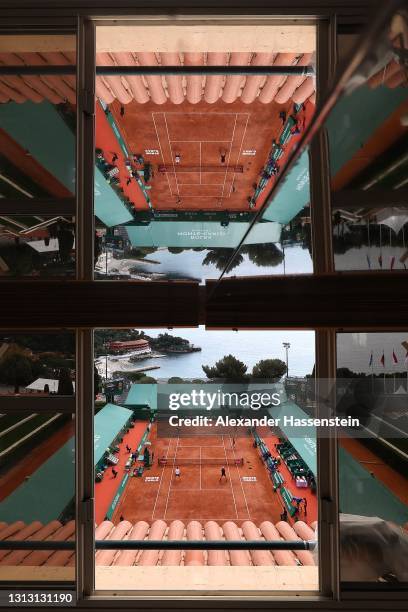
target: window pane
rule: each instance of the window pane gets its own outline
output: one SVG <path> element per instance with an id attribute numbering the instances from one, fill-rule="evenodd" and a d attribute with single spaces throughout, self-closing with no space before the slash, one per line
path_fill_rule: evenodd
<path id="1" fill-rule="evenodd" d="M 347 384 L 347 392 L 343 397 L 342 404 L 347 406 L 348 414 L 359 417 L 362 424 L 354 436 L 350 433 L 339 440 L 340 528 L 341 546 L 341 578 L 345 588 L 361 583 L 360 588 L 387 588 L 393 590 L 407 585 L 408 516 L 407 445 L 408 422 L 407 401 L 407 375 L 408 333 L 343 333 L 337 335 L 337 375 L 341 385 Z"/>
<path id="2" fill-rule="evenodd" d="M 0 193 L 3 198 L 22 199 L 59 199 L 72 198 L 75 194 L 76 77 L 72 70 L 76 63 L 76 37 L 72 34 L 47 34 L 28 30 L 23 34 L 4 34 L 0 36 L 0 67 L 17 67 L 12 75 L 0 74 L 0 132 L 1 152 Z M 45 74 L 45 70 L 53 66 L 66 67 L 66 73 Z M 24 67 L 39 68 L 35 74 L 23 74 Z M 19 74 L 18 67 L 23 68 Z"/>
<path id="3" fill-rule="evenodd" d="M 226 269 L 226 276 L 284 275 L 293 274 L 313 273 L 311 234 L 310 190 L 309 181 L 309 157 L 307 149 L 295 163 L 288 173 L 278 191 L 267 200 L 261 215 L 248 234 L 243 244 Z M 225 257 L 218 268 L 222 273 L 227 265 L 227 261 Z M 307 106 L 308 114 L 312 114 L 311 108 Z M 291 136 L 299 141 L 300 135 Z M 230 259 L 233 253 L 232 248 L 229 254 Z M 252 266 L 247 266 L 250 261 Z"/>
<path id="4" fill-rule="evenodd" d="M 75 226 L 74 217 L 68 216 L 46 217 L 42 215 L 26 215 L 0 216 L 0 278 L 11 279 L 25 277 L 73 277 L 75 273 Z"/>
<path id="5" fill-rule="evenodd" d="M 230 418 L 281 418 L 285 415 L 305 416 L 308 404 L 306 386 L 313 387 L 314 359 L 314 332 L 252 332 L 208 331 L 201 327 L 168 332 L 164 329 L 100 330 L 95 333 L 95 355 L 97 396 L 94 425 L 95 503 L 96 539 L 223 540 L 226 550 L 132 550 L 126 551 L 96 550 L 96 589 L 129 589 L 143 591 L 181 591 L 192 593 L 197 590 L 280 591 L 314 591 L 318 589 L 317 558 L 311 551 L 228 551 L 228 540 L 314 540 L 317 517 L 315 429 L 309 428 L 309 438 L 293 435 L 293 429 L 258 422 L 256 426 L 231 421 L 215 422 L 219 415 Z M 169 411 L 182 392 L 210 393 L 220 389 L 240 393 L 249 391 L 253 407 L 218 406 L 209 411 L 200 402 Z M 268 400 L 267 407 L 257 408 L 255 392 L 277 393 L 275 406 Z M 214 418 L 212 423 L 199 420 L 191 423 L 171 425 L 170 416 Z"/>
<path id="6" fill-rule="evenodd" d="M 76 118 L 76 37 L 72 34 L 56 34 L 27 30 L 24 34 L 0 34 L 0 265 L 0 278 L 32 276 L 73 276 L 75 268 L 74 249 L 75 229 L 74 225 L 76 180 L 75 176 Z M 49 68 L 54 68 L 57 74 L 45 74 Z M 11 74 L 1 74 L 2 69 L 8 69 Z M 36 73 L 26 73 L 30 69 Z"/>
<path id="7" fill-rule="evenodd" d="M 69 396 L 75 394 L 75 336 L 71 333 L 42 333 L 26 332 L 22 333 L 4 332 L 0 334 L 0 395 L 38 396 L 43 395 Z"/>
<path id="8" fill-rule="evenodd" d="M 100 237 L 100 253 L 96 266 L 97 278 L 134 278 L 146 280 L 195 279 L 202 281 L 219 276 L 220 267 L 237 246 L 257 212 L 265 203 L 276 178 L 299 140 L 315 109 L 315 26 L 249 19 L 239 24 L 223 23 L 151 22 L 97 27 L 97 71 L 109 65 L 126 69 L 150 66 L 165 70 L 172 66 L 201 70 L 225 66 L 255 69 L 260 66 L 282 68 L 281 74 L 221 74 L 178 74 L 154 75 L 96 73 L 96 159 L 97 169 L 95 210 Z M 247 276 L 269 271 L 281 258 L 276 244 L 292 238 L 280 230 L 309 202 L 298 205 L 298 193 L 293 193 L 287 210 L 282 210 L 277 222 L 259 224 L 251 234 L 252 240 L 238 270 Z M 294 68 L 308 71 L 304 74 L 289 74 Z"/>
<path id="9" fill-rule="evenodd" d="M 13 550 L 12 543 L 26 540 L 62 542 L 75 541 L 75 441 L 74 437 L 75 427 L 73 416 L 49 412 L 40 414 L 26 412 L 22 414 L 4 414 L 0 416 L 0 541 L 10 541 L 10 549 L 0 550 L 0 580 L 10 583 L 17 581 L 73 581 L 75 577 L 75 550 Z"/>
<path id="10" fill-rule="evenodd" d="M 406 213 L 407 173 L 408 167 L 406 126 L 408 109 L 407 76 L 403 60 L 406 47 L 403 17 L 396 15 L 378 45 L 373 44 L 370 55 L 358 68 L 346 88 L 346 93 L 337 103 L 326 124 L 329 140 L 331 180 L 333 207 L 333 241 L 336 270 L 405 271 L 408 255 L 407 247 L 408 219 Z M 348 36 L 339 38 L 339 45 L 349 49 Z"/>

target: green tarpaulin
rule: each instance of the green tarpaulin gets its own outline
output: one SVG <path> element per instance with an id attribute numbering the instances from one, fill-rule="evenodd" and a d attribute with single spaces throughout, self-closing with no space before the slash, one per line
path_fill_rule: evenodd
<path id="1" fill-rule="evenodd" d="M 152 221 L 148 226 L 129 226 L 125 227 L 133 247 L 171 247 L 192 248 L 196 247 L 211 248 L 217 247 L 234 248 L 238 245 L 249 225 L 249 222 L 231 222 L 225 227 L 219 222 L 205 221 Z M 254 226 L 245 242 L 247 244 L 274 243 L 280 241 L 281 227 L 279 223 L 259 223 Z"/>
<path id="2" fill-rule="evenodd" d="M 131 386 L 128 395 L 125 402 L 125 406 L 140 407 L 147 407 L 153 410 L 157 409 L 157 384 L 135 384 Z"/>
<path id="3" fill-rule="evenodd" d="M 112 404 L 108 404 L 95 416 L 94 423 L 94 464 L 96 465 L 100 460 L 107 449 L 120 431 L 131 417 L 132 415 L 132 411 L 124 407 Z"/>

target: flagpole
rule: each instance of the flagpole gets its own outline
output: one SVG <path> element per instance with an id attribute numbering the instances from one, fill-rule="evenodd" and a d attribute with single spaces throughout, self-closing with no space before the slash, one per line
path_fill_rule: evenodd
<path id="1" fill-rule="evenodd" d="M 383 350 L 382 362 L 383 368 L 383 391 L 385 395 L 386 393 L 385 374 L 385 351 Z"/>
<path id="2" fill-rule="evenodd" d="M 405 357 L 406 373 L 406 380 L 407 394 L 408 392 L 408 349 Z"/>

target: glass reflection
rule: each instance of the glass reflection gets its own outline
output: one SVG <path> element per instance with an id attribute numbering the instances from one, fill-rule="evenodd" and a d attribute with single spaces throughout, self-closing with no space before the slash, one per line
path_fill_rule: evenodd
<path id="1" fill-rule="evenodd" d="M 408 163 L 406 130 L 408 107 L 406 57 L 408 45 L 406 15 L 395 15 L 380 42 L 373 46 L 371 55 L 358 69 L 348 85 L 344 96 L 338 101 L 326 124 L 329 141 L 331 181 L 333 208 L 333 244 L 336 270 L 395 271 L 405 271 L 408 257 L 407 244 L 407 224 L 406 195 Z M 339 45 L 347 44 L 340 36 Z"/>
<path id="2" fill-rule="evenodd" d="M 17 67 L 12 75 L 0 75 L 0 142 L 1 146 L 0 163 L 0 193 L 3 198 L 22 199 L 49 198 L 59 199 L 73 197 L 75 192 L 76 79 L 75 73 L 76 55 L 76 38 L 73 34 L 57 35 L 40 33 L 28 30 L 25 34 L 8 34 L 0 36 L 0 67 Z M 67 67 L 67 73 L 52 75 L 41 73 L 41 67 L 47 68 L 54 65 Z M 17 70 L 21 67 L 38 67 L 38 74 L 22 74 Z"/>
<path id="3" fill-rule="evenodd" d="M 75 390 L 75 338 L 74 334 L 54 333 L 15 333 L 9 332 L 0 334 L 0 395 L 42 396 L 57 395 L 73 395 Z"/>
<path id="4" fill-rule="evenodd" d="M 75 423 L 71 416 L 57 413 L 25 414 L 0 415 L 0 537 L 2 541 L 10 541 L 10 549 L 0 550 L 0 580 L 10 583 L 17 581 L 75 581 L 75 548 L 68 550 L 17 550 L 12 548 L 12 544 L 26 540 L 64 542 L 75 543 Z"/>
<path id="5" fill-rule="evenodd" d="M 0 278 L 33 277 L 71 277 L 75 275 L 75 227 L 74 218 L 69 216 L 61 216 L 50 218 L 38 215 L 0 216 Z"/>
<path id="6" fill-rule="evenodd" d="M 359 415 L 375 415 L 369 420 L 363 419 L 362 432 L 356 437 L 349 435 L 339 438 L 339 482 L 340 508 L 341 580 L 350 586 L 354 583 L 369 582 L 372 589 L 374 582 L 377 588 L 397 588 L 407 584 L 408 525 L 407 464 L 407 365 L 408 345 L 406 333 L 345 333 L 337 335 L 337 375 L 342 381 L 350 380 L 350 388 L 357 384 L 353 403 L 347 402 L 351 410 L 357 411 Z M 372 430 L 380 428 L 388 433 L 378 434 Z M 381 411 L 375 409 L 380 405 Z"/>
<path id="7" fill-rule="evenodd" d="M 96 129 L 96 148 L 97 182 L 95 209 L 101 248 L 95 269 L 97 278 L 134 278 L 143 280 L 216 278 L 246 232 L 257 211 L 263 206 L 274 183 L 300 139 L 315 111 L 315 25 L 285 24 L 279 32 L 274 22 L 236 27 L 230 24 L 222 26 L 218 32 L 208 23 L 203 31 L 180 23 L 171 26 L 146 27 L 142 32 L 137 24 L 97 28 L 97 70 L 105 66 L 194 66 L 199 70 L 209 66 L 282 67 L 282 74 L 241 74 L 140 76 L 127 73 L 119 76 L 97 72 Z M 303 207 L 291 201 L 289 209 L 253 229 L 247 252 L 234 266 L 240 274 L 253 275 L 276 269 L 282 259 L 276 244 L 281 240 L 281 225 L 286 226 Z M 289 75 L 284 67 L 296 67 L 305 74 Z M 254 31 L 258 35 L 257 51 L 252 51 Z M 223 40 L 217 38 L 222 30 Z M 242 52 L 243 44 L 249 51 Z"/>

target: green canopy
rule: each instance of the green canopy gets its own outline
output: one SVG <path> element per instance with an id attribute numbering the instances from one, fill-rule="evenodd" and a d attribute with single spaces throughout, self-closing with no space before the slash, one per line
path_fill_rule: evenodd
<path id="1" fill-rule="evenodd" d="M 147 407 L 153 410 L 157 409 L 157 384 L 133 384 L 130 388 L 125 404 L 127 406 L 131 406 L 135 408 L 142 407 Z"/>
<path id="2" fill-rule="evenodd" d="M 124 407 L 112 404 L 106 404 L 98 413 L 95 417 L 94 422 L 94 466 L 98 463 L 107 449 L 127 422 L 132 417 L 132 411 Z"/>

